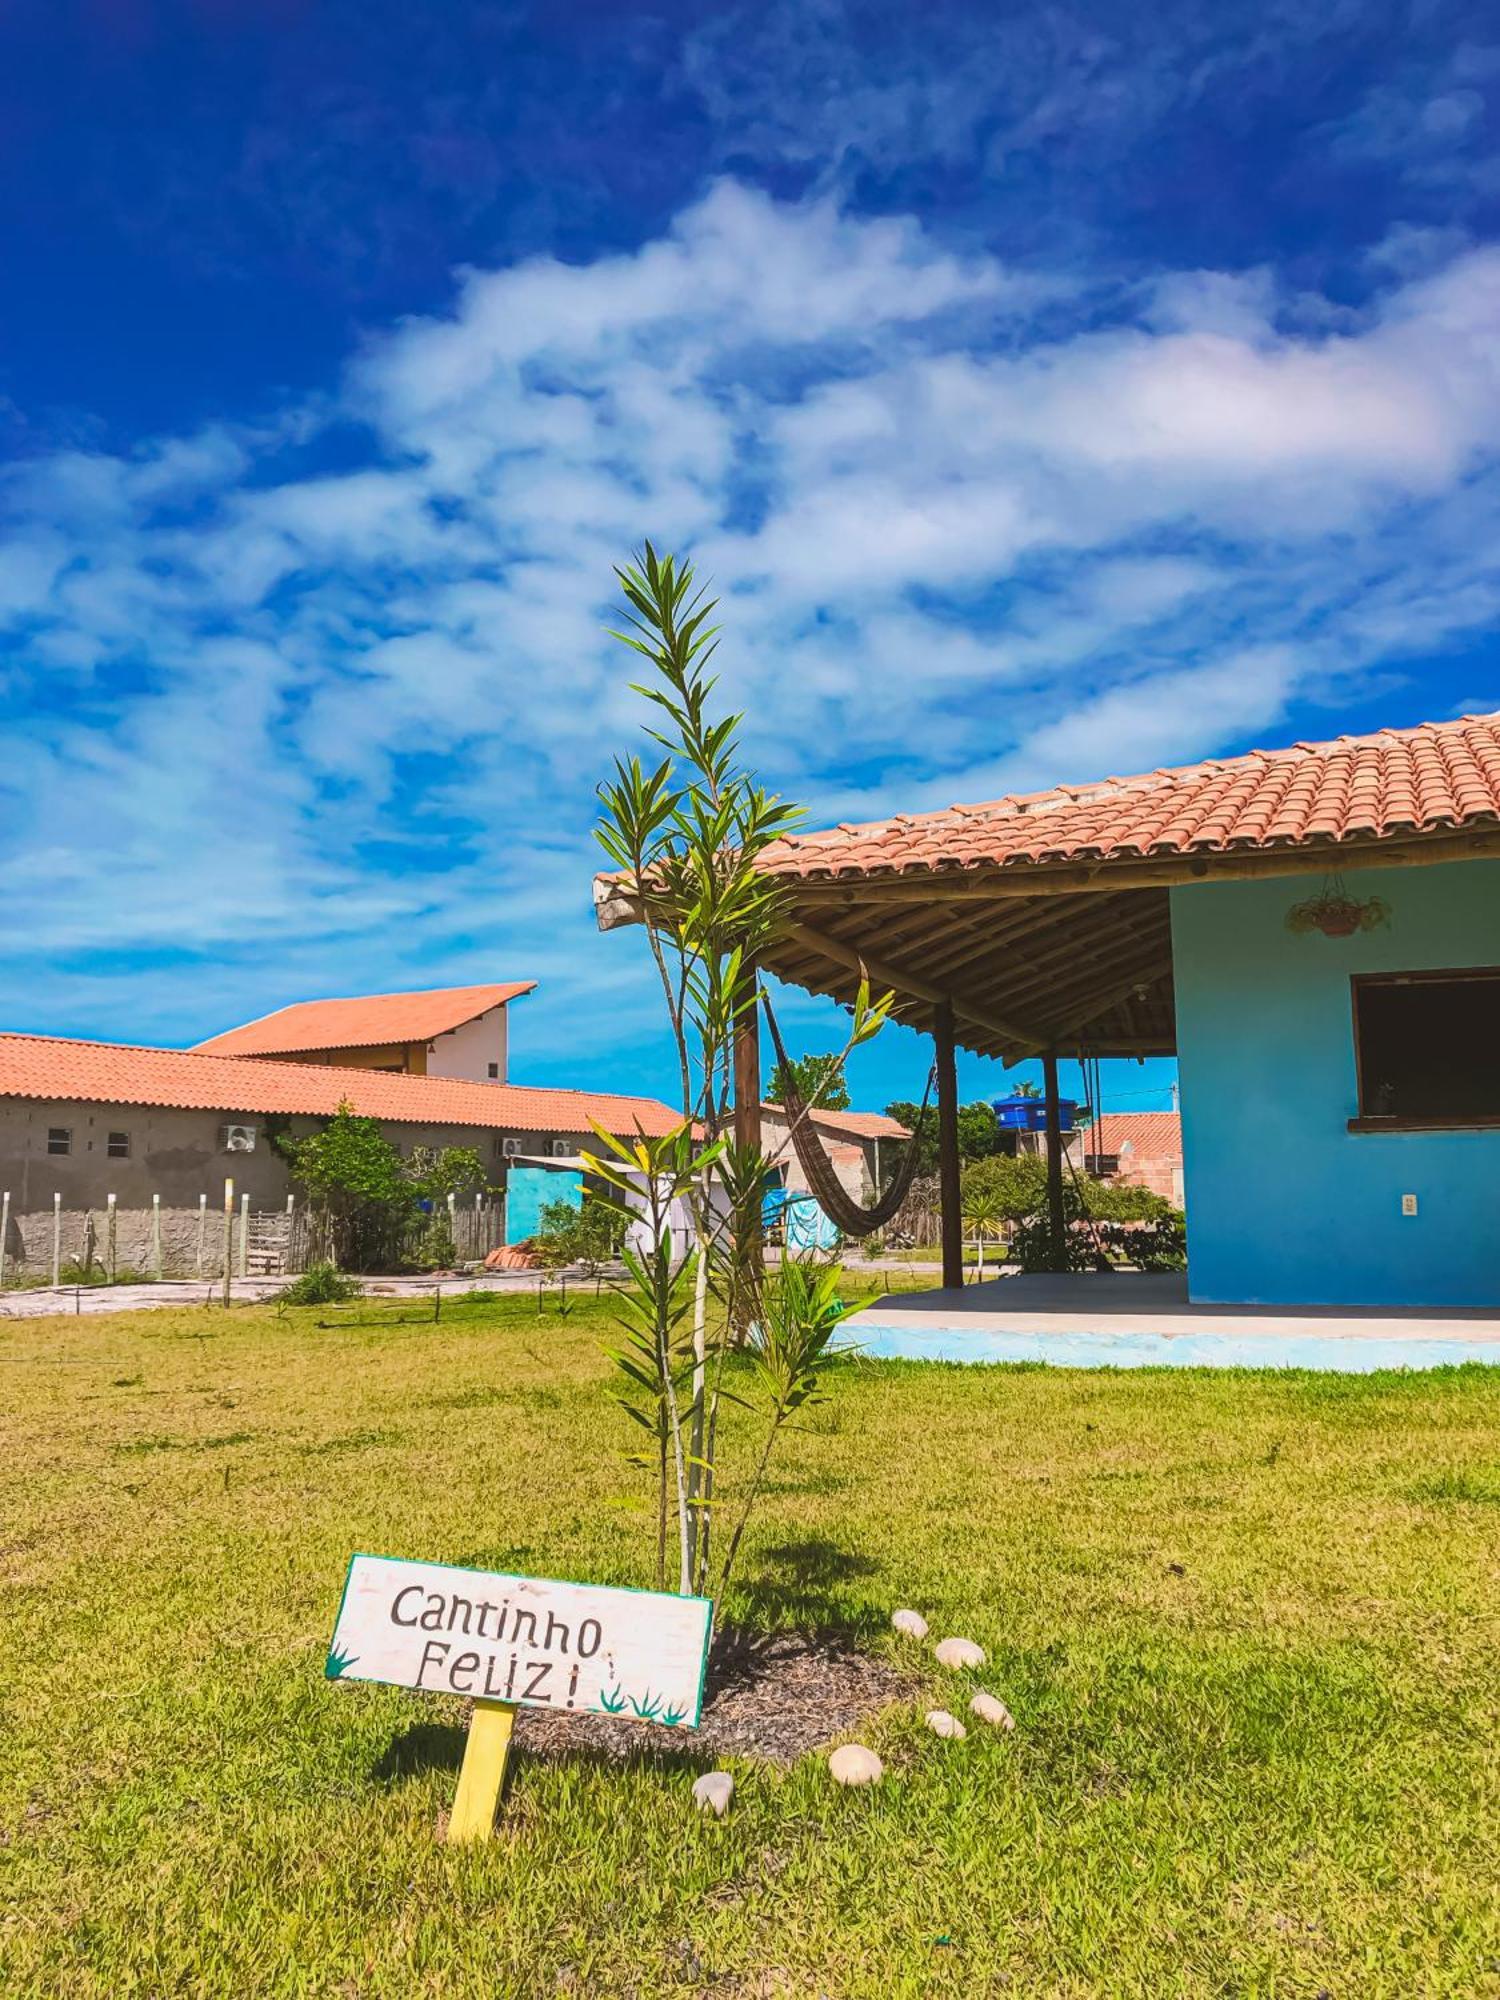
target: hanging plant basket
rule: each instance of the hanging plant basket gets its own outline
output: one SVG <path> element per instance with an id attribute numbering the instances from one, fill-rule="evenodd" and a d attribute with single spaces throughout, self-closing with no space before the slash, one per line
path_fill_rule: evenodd
<path id="1" fill-rule="evenodd" d="M 1286 916 L 1286 928 L 1298 934 L 1316 931 L 1328 937 L 1343 938 L 1388 926 L 1391 907 L 1380 897 L 1358 900 L 1349 895 L 1340 875 L 1327 877 L 1319 893 L 1292 906 Z"/>

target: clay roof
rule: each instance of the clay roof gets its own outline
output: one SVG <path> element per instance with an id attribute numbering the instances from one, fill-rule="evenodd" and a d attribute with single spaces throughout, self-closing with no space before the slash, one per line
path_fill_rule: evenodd
<path id="1" fill-rule="evenodd" d="M 766 852 L 765 867 L 802 878 L 905 874 L 980 868 L 1325 847 L 1336 862 L 1337 847 L 1455 831 L 1500 822 L 1500 714 L 1312 743 L 1085 784 L 786 837 Z"/>
<path id="2" fill-rule="evenodd" d="M 1102 1150 L 1110 1154 L 1123 1154 L 1129 1150 L 1137 1161 L 1165 1159 L 1177 1163 L 1182 1161 L 1181 1115 L 1170 1111 L 1113 1113 L 1106 1104 L 1102 1120 L 1084 1130 L 1084 1144 L 1087 1151 L 1101 1150 L 1097 1143 L 1102 1122 Z"/>
<path id="3" fill-rule="evenodd" d="M 361 996 L 298 1002 L 196 1044 L 198 1052 L 253 1056 L 428 1041 L 535 989 L 534 980 L 407 993 Z"/>
<path id="4" fill-rule="evenodd" d="M 852 1110 L 817 1110 L 812 1115 L 812 1120 L 819 1127 L 865 1139 L 908 1139 L 911 1135 L 909 1129 L 884 1113 Z M 762 1111 L 776 1117 L 785 1117 L 784 1107 L 768 1101 L 762 1105 Z"/>
<path id="5" fill-rule="evenodd" d="M 245 1060 L 237 1057 L 0 1032 L 0 1095 L 58 1102 L 98 1102 L 243 1113 L 332 1115 L 346 1098 L 362 1114 L 391 1122 L 482 1127 L 497 1130 L 588 1134 L 594 1121 L 618 1135 L 670 1132 L 681 1120 L 664 1103 L 645 1097 L 414 1076 L 329 1066 Z"/>

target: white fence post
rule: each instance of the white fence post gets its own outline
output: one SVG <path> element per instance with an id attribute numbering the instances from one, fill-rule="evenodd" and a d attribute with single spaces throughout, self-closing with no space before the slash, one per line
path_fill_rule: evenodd
<path id="1" fill-rule="evenodd" d="M 54 1192 L 53 1203 L 52 1281 L 53 1288 L 57 1288 L 60 1284 L 61 1248 L 61 1192 Z"/>
<path id="2" fill-rule="evenodd" d="M 226 1177 L 224 1184 L 223 1211 L 223 1227 L 222 1290 L 223 1303 L 226 1307 L 230 1304 L 232 1275 L 232 1244 L 234 1213 L 234 1183 L 232 1178 Z"/>
<path id="3" fill-rule="evenodd" d="M 11 1198 L 10 1192 L 6 1189 L 0 1197 L 0 1286 L 3 1286 L 5 1272 L 8 1241 L 9 1218 Z"/>
<path id="4" fill-rule="evenodd" d="M 159 1192 L 152 1195 L 151 1258 L 153 1278 L 158 1282 L 163 1279 L 163 1252 L 161 1222 L 161 1200 Z"/>
<path id="5" fill-rule="evenodd" d="M 238 1271 L 239 1277 L 244 1278 L 248 1271 L 248 1242 L 250 1197 L 247 1191 L 241 1196 Z"/>
<path id="6" fill-rule="evenodd" d="M 196 1256 L 196 1277 L 201 1280 L 205 1274 L 207 1194 L 200 1192 Z"/>
<path id="7" fill-rule="evenodd" d="M 107 1265 L 110 1284 L 116 1283 L 117 1271 L 117 1198 L 115 1193 L 109 1192 L 107 1196 Z"/>

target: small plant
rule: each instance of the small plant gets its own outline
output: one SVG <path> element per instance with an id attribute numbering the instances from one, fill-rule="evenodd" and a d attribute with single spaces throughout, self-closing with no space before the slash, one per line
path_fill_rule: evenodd
<path id="1" fill-rule="evenodd" d="M 776 1164 L 734 1136 L 733 1077 L 738 1038 L 754 1030 L 762 998 L 756 963 L 785 921 L 785 886 L 760 864 L 769 849 L 800 822 L 801 810 L 767 792 L 740 762 L 738 715 L 713 714 L 714 605 L 695 584 L 691 566 L 659 555 L 648 541 L 638 563 L 616 571 L 626 602 L 620 638 L 650 669 L 634 690 L 652 706 L 647 734 L 664 755 L 649 765 L 638 756 L 620 757 L 599 792 L 602 810 L 596 834 L 612 865 L 613 894 L 642 924 L 664 1000 L 679 1077 L 681 1124 L 670 1134 L 625 1142 L 595 1126 L 599 1147 L 585 1156 L 599 1198 L 637 1223 L 620 1290 L 622 1340 L 609 1353 L 628 1384 L 618 1399 L 652 1443 L 640 1460 L 657 1474 L 657 1575 L 665 1579 L 669 1517 L 676 1512 L 678 1590 L 708 1594 L 720 1494 L 716 1492 L 718 1421 L 729 1357 L 764 1319 L 761 1217 Z M 890 1007 L 860 980 L 845 1048 L 819 1062 L 819 1102 L 833 1101 L 849 1053 L 877 1033 Z M 781 1422 L 773 1417 L 760 1463 L 762 1471 Z"/>
<path id="2" fill-rule="evenodd" d="M 357 1278 L 338 1269 L 332 1262 L 315 1262 L 275 1295 L 278 1306 L 297 1306 L 342 1303 L 360 1296 L 363 1288 Z"/>
<path id="3" fill-rule="evenodd" d="M 419 1241 L 414 1261 L 424 1270 L 451 1270 L 458 1263 L 458 1254 L 449 1219 L 446 1211 L 437 1211 L 430 1217 Z"/>
<path id="4" fill-rule="evenodd" d="M 1285 921 L 1287 929 L 1297 935 L 1317 931 L 1328 937 L 1343 938 L 1389 925 L 1391 907 L 1380 896 L 1359 900 L 1349 895 L 1340 876 L 1334 875 L 1327 878 L 1320 893 L 1295 904 L 1288 910 Z"/>

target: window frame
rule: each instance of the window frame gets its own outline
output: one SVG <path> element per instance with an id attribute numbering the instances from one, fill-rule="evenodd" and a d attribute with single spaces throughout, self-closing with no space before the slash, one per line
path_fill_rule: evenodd
<path id="1" fill-rule="evenodd" d="M 1477 1113 L 1454 1117 L 1428 1116 L 1413 1117 L 1372 1112 L 1366 1107 L 1364 1065 L 1360 1028 L 1360 997 L 1362 990 L 1372 987 L 1488 980 L 1500 985 L 1500 965 L 1456 966 L 1407 971 L 1355 973 L 1350 975 L 1350 998 L 1357 1111 L 1346 1123 L 1350 1133 L 1380 1133 L 1434 1131 L 1489 1130 L 1500 1128 L 1500 1113 Z"/>
<path id="2" fill-rule="evenodd" d="M 132 1153 L 131 1136 L 128 1130 L 106 1130 L 106 1159 L 129 1159 Z M 116 1141 L 122 1142 L 117 1148 Z"/>
<path id="3" fill-rule="evenodd" d="M 71 1157 L 72 1149 L 73 1128 L 48 1127 L 46 1150 L 48 1157 Z M 54 1141 L 60 1137 L 62 1141 L 61 1145 L 55 1145 Z"/>

